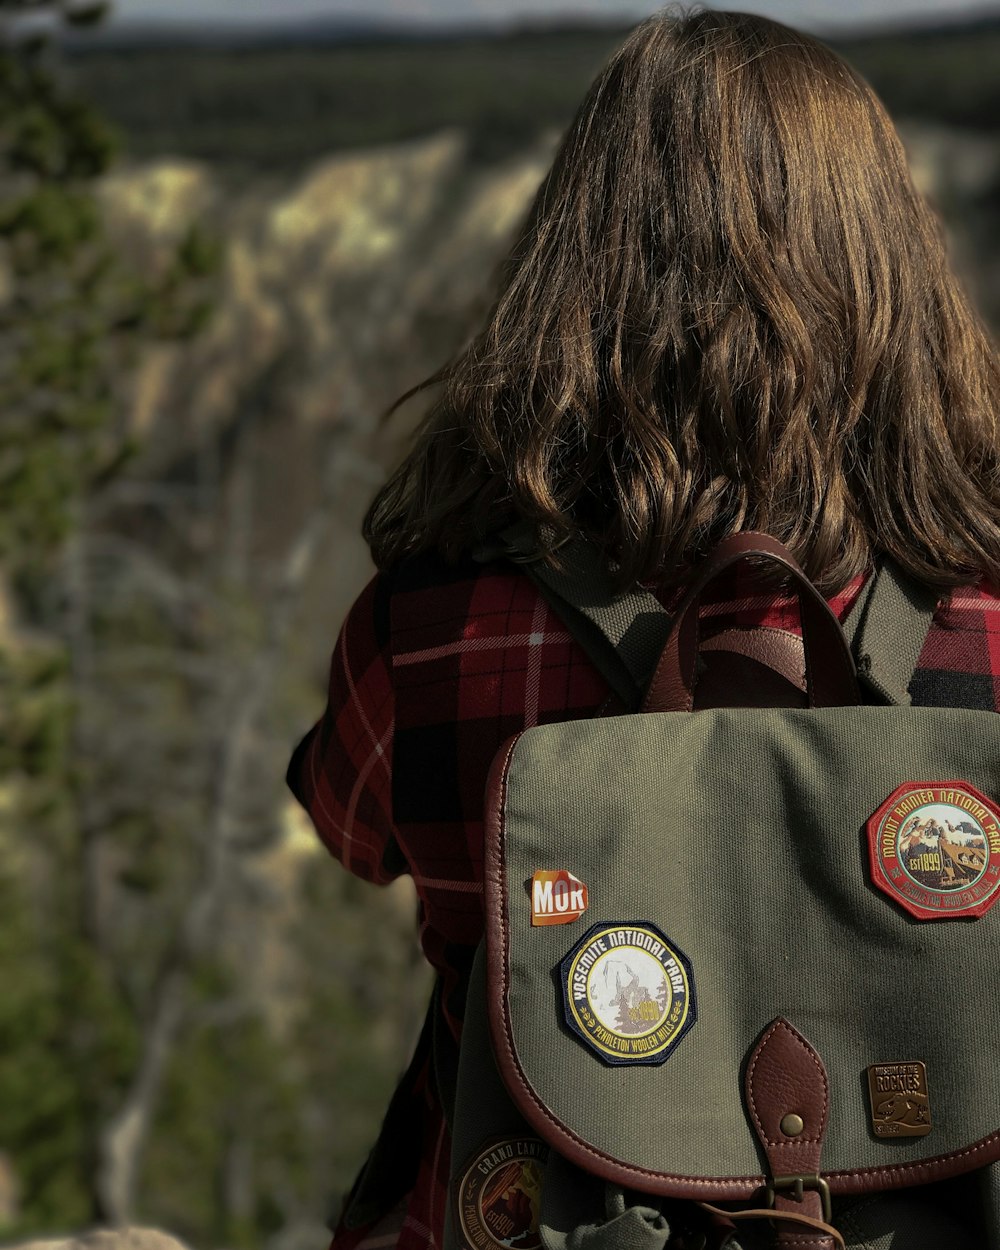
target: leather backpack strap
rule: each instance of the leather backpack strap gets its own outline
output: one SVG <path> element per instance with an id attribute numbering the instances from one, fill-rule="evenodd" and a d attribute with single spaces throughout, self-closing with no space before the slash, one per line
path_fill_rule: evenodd
<path id="1" fill-rule="evenodd" d="M 559 547 L 559 568 L 553 568 L 539 558 L 535 528 L 530 522 L 519 522 L 478 546 L 471 555 L 481 563 L 503 557 L 519 564 L 535 583 L 551 607 L 608 682 L 626 712 L 639 710 L 672 628 L 672 619 L 653 594 L 640 588 L 620 593 L 596 546 L 580 537 Z M 802 639 L 767 626 L 727 630 L 704 646 L 704 660 L 711 660 L 697 700 L 698 707 L 731 706 L 733 690 L 741 691 L 740 706 L 800 706 L 805 687 Z"/>
<path id="2" fill-rule="evenodd" d="M 693 580 L 665 644 L 648 689 L 642 710 L 653 712 L 692 710 L 695 706 L 695 689 L 700 641 L 700 606 L 703 593 L 718 577 L 739 563 L 753 559 L 773 564 L 789 575 L 798 594 L 803 634 L 803 653 L 809 707 L 824 707 L 855 704 L 859 701 L 854 664 L 840 625 L 825 599 L 806 577 L 788 550 L 770 536 L 754 532 L 740 532 L 720 541 Z"/>
<path id="3" fill-rule="evenodd" d="M 521 522 L 501 532 L 494 541 L 473 551 L 473 558 L 483 561 L 503 556 L 519 564 L 538 587 L 544 598 L 597 668 L 629 712 L 638 707 L 670 629 L 671 618 L 653 594 L 638 587 L 626 592 L 618 591 L 597 547 L 580 538 L 561 545 L 558 552 L 559 568 L 553 568 L 539 557 L 533 524 Z"/>
<path id="4" fill-rule="evenodd" d="M 880 564 L 844 622 L 844 631 L 855 659 L 860 682 L 881 701 L 893 705 L 908 705 L 912 702 L 908 687 L 914 673 L 941 593 L 916 582 L 892 561 L 886 558 Z"/>

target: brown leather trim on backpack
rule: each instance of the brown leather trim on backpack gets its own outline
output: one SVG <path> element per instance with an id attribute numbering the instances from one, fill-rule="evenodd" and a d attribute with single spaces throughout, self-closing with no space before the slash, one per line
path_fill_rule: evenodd
<path id="1" fill-rule="evenodd" d="M 727 629 L 700 643 L 694 705 L 697 710 L 719 707 L 806 707 L 805 651 L 802 638 L 788 631 L 764 626 Z"/>
<path id="2" fill-rule="evenodd" d="M 765 534 L 741 533 L 722 540 L 694 580 L 672 626 L 643 703 L 642 711 L 693 710 L 699 646 L 699 612 L 702 594 L 715 579 L 732 566 L 754 556 L 777 564 L 792 576 L 798 595 L 802 620 L 809 707 L 856 705 L 860 700 L 853 661 L 837 617 L 783 545 Z"/>
<path id="3" fill-rule="evenodd" d="M 818 1173 L 829 1108 L 829 1087 L 827 1073 L 820 1057 L 810 1043 L 786 1019 L 779 1017 L 768 1026 L 752 1052 L 747 1066 L 745 1089 L 747 1108 L 773 1175 Z"/>
<path id="4" fill-rule="evenodd" d="M 812 1250 L 846 1250 L 846 1244 L 842 1234 L 824 1221 L 798 1212 L 767 1209 L 756 1209 L 736 1211 L 725 1211 L 711 1204 L 698 1201 L 697 1206 L 711 1217 L 728 1217 L 736 1227 L 736 1222 L 757 1221 L 779 1222 L 778 1235 L 778 1246 L 808 1247 Z M 816 1237 L 817 1232 L 825 1235 Z M 794 1242 L 790 1237 L 798 1238 Z"/>
<path id="5" fill-rule="evenodd" d="M 835 1250 L 831 1236 L 817 1237 L 816 1231 L 830 1231 L 821 1219 L 829 1219 L 829 1198 L 820 1165 L 829 1109 L 829 1083 L 823 1060 L 805 1037 L 781 1016 L 767 1028 L 750 1055 L 745 1080 L 746 1106 L 771 1171 L 773 1206 L 776 1216 L 792 1217 L 778 1227 L 778 1244 L 792 1248 L 808 1246 L 815 1250 Z M 800 1217 L 805 1217 L 811 1222 L 803 1225 Z"/>
<path id="6" fill-rule="evenodd" d="M 487 1001 L 494 1054 L 502 1079 L 518 1111 L 540 1136 L 568 1160 L 604 1180 L 647 1193 L 679 1198 L 734 1200 L 748 1199 L 765 1187 L 768 1179 L 762 1174 L 747 1176 L 700 1177 L 671 1174 L 626 1164 L 589 1144 L 556 1117 L 538 1097 L 522 1068 L 514 1044 L 508 1006 L 509 987 L 507 974 L 510 924 L 507 901 L 503 827 L 509 769 L 518 740 L 526 730 L 512 737 L 501 749 L 490 772 L 486 791 L 484 884 L 485 888 Z M 1000 1161 L 1000 1130 L 961 1149 L 910 1163 L 824 1173 L 831 1194 L 853 1194 L 903 1187 L 948 1179 L 980 1166 Z"/>
<path id="7" fill-rule="evenodd" d="M 700 644 L 700 652 L 703 658 L 706 652 L 732 652 L 769 667 L 802 692 L 806 692 L 806 681 L 804 647 L 800 636 L 788 630 L 765 626 L 727 628 Z"/>

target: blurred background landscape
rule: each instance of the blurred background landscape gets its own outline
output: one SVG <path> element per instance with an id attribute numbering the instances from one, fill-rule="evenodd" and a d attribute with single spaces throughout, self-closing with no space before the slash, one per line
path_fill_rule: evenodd
<path id="1" fill-rule="evenodd" d="M 326 1245 L 324 1226 L 363 1160 L 419 1028 L 429 985 L 416 944 L 416 900 L 407 882 L 381 892 L 354 881 L 331 862 L 282 785 L 290 749 L 322 710 L 328 657 L 344 612 L 372 572 L 358 528 L 368 500 L 402 450 L 420 404 L 380 429 L 379 413 L 461 346 L 488 304 L 492 275 L 589 80 L 647 6 L 586 3 L 575 18 L 556 4 L 468 6 L 458 27 L 446 4 L 389 5 L 348 21 L 335 1 L 280 5 L 193 5 L 128 0 L 105 11 L 42 0 L 0 0 L 0 1241 L 57 1235 L 104 1222 L 156 1224 L 195 1246 L 297 1250 Z M 993 328 L 1000 323 L 1000 4 L 926 17 L 904 4 L 868 6 L 869 24 L 823 27 L 821 5 L 740 5 L 824 34 L 875 84 L 901 129 L 917 180 L 945 219 L 956 265 Z"/>

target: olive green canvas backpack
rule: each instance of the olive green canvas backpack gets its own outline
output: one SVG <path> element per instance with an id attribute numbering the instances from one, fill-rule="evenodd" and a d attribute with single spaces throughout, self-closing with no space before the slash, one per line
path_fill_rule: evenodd
<path id="1" fill-rule="evenodd" d="M 1000 718 L 989 712 L 911 705 L 906 691 L 933 613 L 934 598 L 885 564 L 843 629 L 784 548 L 765 536 L 744 534 L 719 545 L 671 623 L 651 594 L 615 595 L 595 553 L 572 549 L 560 571 L 525 565 L 616 690 L 625 714 L 527 729 L 505 746 L 494 765 L 486 801 L 486 937 L 475 959 L 460 1055 L 437 1045 L 434 1059 L 452 1130 L 452 1177 L 445 1250 L 666 1250 L 784 1246 L 801 1249 L 1000 1250 L 1000 872 Z M 784 569 L 798 591 L 804 640 L 773 630 L 730 631 L 699 647 L 698 608 L 704 588 L 725 569 L 745 561 Z"/>

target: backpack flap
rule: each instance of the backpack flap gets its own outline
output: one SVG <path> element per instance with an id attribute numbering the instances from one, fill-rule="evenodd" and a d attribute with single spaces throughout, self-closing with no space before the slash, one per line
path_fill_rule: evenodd
<path id="1" fill-rule="evenodd" d="M 834 1194 L 900 1187 L 946 1177 L 1000 1158 L 1000 1001 L 994 993 L 1000 961 L 1000 851 L 1000 718 L 991 713 L 935 708 L 850 706 L 649 713 L 532 728 L 514 738 L 495 764 L 487 805 L 487 995 L 494 1052 L 504 1083 L 528 1124 L 562 1155 L 598 1177 L 642 1192 L 710 1200 L 747 1199 L 775 1178 L 784 1159 L 809 1158 Z M 753 1083 L 767 1067 L 766 1106 L 754 1107 Z"/>

